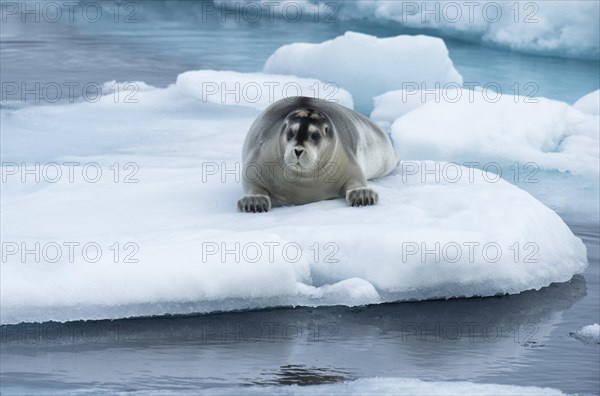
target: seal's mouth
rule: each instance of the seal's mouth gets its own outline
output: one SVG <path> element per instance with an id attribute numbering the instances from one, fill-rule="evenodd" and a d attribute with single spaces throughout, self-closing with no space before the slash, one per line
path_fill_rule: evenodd
<path id="1" fill-rule="evenodd" d="M 284 162 L 288 167 L 293 168 L 302 168 L 302 159 L 299 157 L 288 155 L 287 154 L 284 158 Z"/>
<path id="2" fill-rule="evenodd" d="M 309 168 L 308 168 L 302 164 L 302 162 L 298 159 L 293 161 L 287 162 L 285 162 L 286 167 L 290 170 L 296 173 L 302 173 L 309 170 Z"/>

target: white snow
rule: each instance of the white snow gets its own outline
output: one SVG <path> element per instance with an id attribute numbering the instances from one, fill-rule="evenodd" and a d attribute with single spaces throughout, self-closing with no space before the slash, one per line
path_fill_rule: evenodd
<path id="1" fill-rule="evenodd" d="M 586 268 L 586 248 L 557 215 L 526 192 L 487 173 L 443 163 L 425 162 L 418 168 L 402 165 L 390 176 L 373 182 L 382 202 L 373 208 L 350 208 L 340 199 L 296 207 L 278 208 L 267 214 L 254 215 L 237 213 L 234 206 L 241 193 L 239 161 L 244 135 L 259 110 L 252 106 L 204 102 L 196 87 L 211 72 L 180 76 L 176 85 L 164 89 L 148 88 L 137 92 L 137 103 L 123 103 L 108 95 L 97 102 L 1 110 L 3 171 L 2 208 L 1 322 L 112 318 L 141 315 L 188 313 L 285 305 L 368 304 L 386 301 L 516 293 L 565 281 Z M 48 162 L 58 163 L 63 176 L 51 183 L 59 167 Z M 98 167 L 103 171 L 97 182 L 91 182 Z M 29 171 L 22 173 L 21 162 L 27 162 Z M 42 176 L 35 183 L 30 170 Z M 268 76 L 268 80 L 284 82 L 276 76 Z M 95 263 L 97 246 L 103 251 Z M 125 175 L 138 182 L 124 183 Z"/>
<path id="2" fill-rule="evenodd" d="M 600 343 L 600 325 L 596 323 L 594 324 L 585 326 L 581 329 L 573 334 L 576 338 L 581 340 L 585 342 L 594 343 Z"/>
<path id="3" fill-rule="evenodd" d="M 539 97 L 534 98 L 497 94 L 493 90 L 478 88 L 471 90 L 450 88 L 433 90 L 399 90 L 386 93 L 375 98 L 375 109 L 370 116 L 385 128 L 390 128 L 397 152 L 403 160 L 417 160 L 428 159 L 468 164 L 500 174 L 507 180 L 526 188 L 555 209 L 562 212 L 580 208 L 591 214 L 598 212 L 598 176 L 600 172 L 600 116 L 583 113 L 567 103 Z"/>
<path id="4" fill-rule="evenodd" d="M 349 91 L 355 99 L 357 108 L 372 108 L 372 97 L 394 89 L 399 89 L 409 82 L 429 88 L 438 83 L 442 84 L 453 83 L 460 87 L 463 81 L 448 55 L 448 51 L 442 39 L 426 36 L 414 36 L 404 35 L 388 38 L 379 38 L 365 34 L 347 31 L 343 36 L 319 44 L 303 43 L 295 43 L 278 48 L 265 64 L 263 72 L 317 78 L 326 82 L 331 82 Z"/>
<path id="5" fill-rule="evenodd" d="M 393 21 L 404 27 L 417 30 L 424 29 L 432 30 L 443 37 L 452 37 L 475 42 L 481 42 L 522 52 L 567 57 L 597 59 L 600 54 L 599 42 L 600 28 L 597 22 L 600 18 L 600 4 L 596 1 L 579 0 L 571 1 L 549 1 L 533 2 L 526 0 L 503 2 L 485 0 L 478 2 L 458 2 L 451 0 L 440 0 L 433 2 L 403 1 L 389 0 L 321 1 L 316 5 L 310 0 L 284 0 L 276 2 L 260 0 L 265 11 L 275 4 L 273 15 L 285 18 L 287 14 L 284 9 L 291 7 L 293 12 L 300 7 L 306 19 L 317 18 L 322 22 L 352 19 L 371 19 L 385 21 Z M 218 4 L 240 4 L 239 0 L 214 0 Z M 256 5 L 256 0 L 245 0 Z"/>
<path id="6" fill-rule="evenodd" d="M 304 386 L 291 385 L 287 386 L 250 387 L 236 388 L 234 393 L 244 395 L 274 394 L 293 395 L 403 395 L 427 396 L 448 395 L 506 396 L 511 395 L 519 396 L 534 395 L 564 395 L 561 391 L 556 389 L 527 386 L 476 383 L 467 381 L 425 381 L 413 378 L 363 378 L 357 380 L 331 384 Z M 232 389 L 224 389 L 213 392 L 217 394 L 230 394 Z"/>
<path id="7" fill-rule="evenodd" d="M 590 93 L 584 96 L 576 101 L 573 106 L 577 109 L 584 113 L 595 115 L 600 115 L 600 89 Z"/>

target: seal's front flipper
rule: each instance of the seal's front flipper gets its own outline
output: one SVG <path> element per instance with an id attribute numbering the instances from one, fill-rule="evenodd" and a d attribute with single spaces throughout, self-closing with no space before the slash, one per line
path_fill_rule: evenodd
<path id="1" fill-rule="evenodd" d="M 378 194 L 372 189 L 368 187 L 359 187 L 346 191 L 346 201 L 349 206 L 357 207 L 364 206 L 368 206 L 377 204 L 378 200 Z"/>
<path id="2" fill-rule="evenodd" d="M 252 213 L 257 213 L 268 212 L 271 208 L 271 201 L 268 195 L 256 195 L 248 195 L 244 197 L 239 200 L 237 205 L 239 211 L 243 212 Z"/>

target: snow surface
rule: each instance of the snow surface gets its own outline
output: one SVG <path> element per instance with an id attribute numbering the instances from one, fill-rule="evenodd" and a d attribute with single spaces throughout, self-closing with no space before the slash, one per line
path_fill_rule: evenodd
<path id="1" fill-rule="evenodd" d="M 352 381 L 333 384 L 302 386 L 293 385 L 287 386 L 250 387 L 236 388 L 234 393 L 244 395 L 274 394 L 295 395 L 391 395 L 411 395 L 420 396 L 451 395 L 504 396 L 513 395 L 517 396 L 536 395 L 564 395 L 560 390 L 548 388 L 493 384 L 483 384 L 466 381 L 426 381 L 410 378 L 365 378 Z M 231 394 L 231 389 L 216 390 L 215 394 Z M 211 394 L 215 390 L 211 389 Z"/>
<path id="2" fill-rule="evenodd" d="M 323 21 L 346 19 L 361 19 L 368 18 L 376 20 L 393 21 L 405 27 L 417 30 L 431 31 L 446 37 L 452 37 L 511 49 L 522 52 L 547 55 L 593 59 L 598 59 L 600 52 L 599 42 L 600 28 L 597 22 L 600 18 L 600 2 L 587 0 L 534 2 L 523 0 L 506 2 L 484 1 L 473 3 L 448 0 L 440 0 L 433 2 L 410 2 L 390 0 L 320 1 L 317 7 L 312 0 L 286 0 L 275 2 L 260 0 L 266 10 L 276 4 L 275 16 L 295 15 L 291 12 L 301 6 L 308 21 L 316 15 Z M 240 4 L 239 0 L 213 0 L 218 4 Z M 284 10 L 292 4 L 292 11 Z M 255 0 L 245 0 L 255 4 Z"/>
<path id="3" fill-rule="evenodd" d="M 577 332 L 573 333 L 574 337 L 582 341 L 590 343 L 600 343 L 600 325 L 596 323 L 594 324 L 585 326 Z"/>
<path id="4" fill-rule="evenodd" d="M 600 89 L 590 93 L 584 96 L 575 102 L 573 106 L 577 109 L 584 113 L 595 115 L 600 115 Z"/>
<path id="5" fill-rule="evenodd" d="M 295 207 L 277 208 L 265 215 L 236 213 L 235 203 L 242 194 L 239 165 L 242 142 L 247 130 L 258 113 L 257 106 L 204 102 L 197 84 L 213 71 L 182 74 L 175 85 L 162 89 L 147 87 L 136 94 L 137 103 L 124 103 L 107 94 L 98 102 L 1 110 L 4 185 L 1 192 L 3 259 L 0 278 L 1 322 L 113 318 L 141 315 L 189 313 L 286 305 L 360 305 L 388 301 L 516 293 L 567 280 L 587 267 L 585 246 L 555 213 L 523 190 L 483 172 L 443 163 L 424 162 L 418 170 L 401 166 L 391 175 L 371 183 L 379 192 L 381 204 L 367 208 L 348 208 L 342 199 Z M 32 181 L 31 176 L 13 175 L 8 163 L 27 161 L 30 170 L 37 163 L 60 163 L 63 176 L 56 183 Z M 96 163 L 104 173 L 98 182 L 88 182 L 82 176 L 83 164 Z M 83 246 L 93 242 L 103 250 L 97 262 L 90 262 L 95 256 L 95 246 L 84 255 Z M 31 252 L 22 257 L 23 249 L 35 249 L 35 241 L 40 243 L 38 259 Z M 139 182 L 123 183 L 123 178 L 137 169 L 133 176 Z M 68 161 L 78 162 L 70 182 Z M 78 243 L 71 259 L 66 242 Z M 286 77 L 266 76 L 267 81 L 286 82 Z M 17 254 L 8 254 L 8 243 L 21 249 Z M 56 248 L 58 244 L 62 255 L 54 263 Z M 138 262 L 124 261 L 131 252 Z M 120 170 L 115 183 L 114 162 Z"/>
<path id="6" fill-rule="evenodd" d="M 372 105 L 371 98 L 390 90 L 403 88 L 405 83 L 413 83 L 432 89 L 436 83 L 444 84 L 453 83 L 460 87 L 463 81 L 461 76 L 454 67 L 443 40 L 427 36 L 414 36 L 404 35 L 388 38 L 379 38 L 365 34 L 353 32 L 347 32 L 342 36 L 319 44 L 295 43 L 280 47 L 265 63 L 264 72 L 317 78 L 323 81 L 334 83 L 340 87 L 348 90 L 354 97 L 358 109 L 366 108 L 370 109 Z"/>
<path id="7" fill-rule="evenodd" d="M 539 97 L 534 98 L 499 94 L 490 89 L 479 87 L 473 90 L 453 88 L 423 91 L 419 90 L 400 90 L 388 92 L 375 98 L 375 108 L 370 117 L 383 127 L 390 130 L 400 157 L 404 160 L 439 160 L 473 165 L 502 175 L 506 179 L 527 189 L 557 210 L 563 212 L 575 207 L 573 200 L 579 201 L 579 208 L 591 214 L 598 212 L 598 179 L 600 172 L 600 116 L 583 113 L 573 106 L 566 103 Z"/>

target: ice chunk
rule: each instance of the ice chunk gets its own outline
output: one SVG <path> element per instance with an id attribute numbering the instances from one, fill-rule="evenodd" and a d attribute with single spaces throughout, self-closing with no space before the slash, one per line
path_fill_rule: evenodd
<path id="1" fill-rule="evenodd" d="M 277 208 L 267 214 L 244 214 L 236 212 L 236 200 L 242 195 L 240 155 L 245 133 L 259 111 L 252 107 L 202 102 L 192 94 L 184 95 L 178 85 L 139 91 L 136 104 L 115 102 L 112 97 L 96 102 L 2 110 L 3 185 L 1 190 L 3 254 L 0 278 L 1 322 L 113 318 L 144 315 L 187 313 L 290 305 L 367 304 L 389 301 L 514 293 L 565 281 L 586 268 L 586 248 L 557 215 L 521 189 L 488 174 L 445 163 L 425 162 L 419 170 L 401 165 L 391 176 L 371 182 L 382 200 L 376 207 L 351 208 L 341 199 L 294 207 Z"/>
<path id="2" fill-rule="evenodd" d="M 596 323 L 594 324 L 585 326 L 578 331 L 571 334 L 576 338 L 584 342 L 591 343 L 600 343 L 600 325 Z"/>
<path id="3" fill-rule="evenodd" d="M 11 246 L 2 267 L 2 321 L 96 318 L 169 313 L 182 313 L 172 303 L 189 304 L 184 312 L 286 305 L 361 304 L 387 301 L 517 293 L 568 280 L 586 267 L 586 249 L 557 215 L 523 191 L 503 181 L 490 183 L 479 173 L 470 182 L 466 168 L 457 169 L 464 176 L 454 182 L 445 182 L 425 169 L 435 169 L 433 162 L 425 165 L 421 173 L 398 173 L 373 183 L 381 197 L 381 205 L 364 209 L 348 208 L 342 199 L 295 207 L 278 208 L 266 215 L 248 215 L 235 212 L 235 201 L 241 194 L 241 187 L 230 174 L 222 184 L 222 174 L 207 173 L 202 164 L 164 169 L 138 158 L 140 182 L 126 185 L 113 182 L 112 176 L 97 183 L 67 183 L 45 184 L 26 189 L 11 177 L 2 192 L 3 217 L 3 238 Z M 79 242 L 72 260 L 66 242 Z M 41 264 L 24 250 L 37 249 Z M 53 258 L 61 252 L 58 262 L 43 262 Z M 240 143 L 230 145 L 232 156 Z M 233 160 L 223 168 L 236 169 Z M 95 262 L 97 249 L 105 253 Z M 206 153 L 217 142 L 205 144 Z M 497 202 L 511 202 L 510 207 Z"/>
<path id="4" fill-rule="evenodd" d="M 375 98 L 376 107 L 370 116 L 382 126 L 390 128 L 396 149 L 403 160 L 419 160 L 424 159 L 446 161 L 483 168 L 502 175 L 505 179 L 520 185 L 562 213 L 584 211 L 588 216 L 598 212 L 598 176 L 600 172 L 599 151 L 600 119 L 597 115 L 585 114 L 566 103 L 545 98 L 504 95 L 480 88 L 473 90 L 444 89 L 424 91 L 416 90 L 392 91 Z"/>
<path id="5" fill-rule="evenodd" d="M 482 91 L 465 90 L 445 93 L 454 97 L 456 92 L 459 99 L 454 102 L 429 100 L 423 105 L 396 120 L 392 127 L 392 135 L 403 159 L 435 159 L 456 161 L 473 160 L 496 161 L 506 163 L 517 161 L 523 163 L 533 162 L 543 169 L 552 169 L 575 174 L 597 177 L 599 173 L 599 117 L 583 114 L 564 102 L 540 98 L 517 97 L 497 94 L 490 96 Z M 395 102 L 399 96 L 389 95 L 378 98 L 382 105 L 388 99 Z M 401 109 L 406 105 L 397 101 Z"/>
<path id="6" fill-rule="evenodd" d="M 454 67 L 443 40 L 427 36 L 412 36 L 404 35 L 388 38 L 379 38 L 365 34 L 353 32 L 347 32 L 342 36 L 319 44 L 297 43 L 286 45 L 278 49 L 266 62 L 263 70 L 268 73 L 293 75 L 301 77 L 314 77 L 326 82 L 331 82 L 349 91 L 353 95 L 357 109 L 372 109 L 372 97 L 394 89 L 399 89 L 408 82 L 432 88 L 438 83 L 443 84 L 454 83 L 460 86 L 463 80 Z"/>

